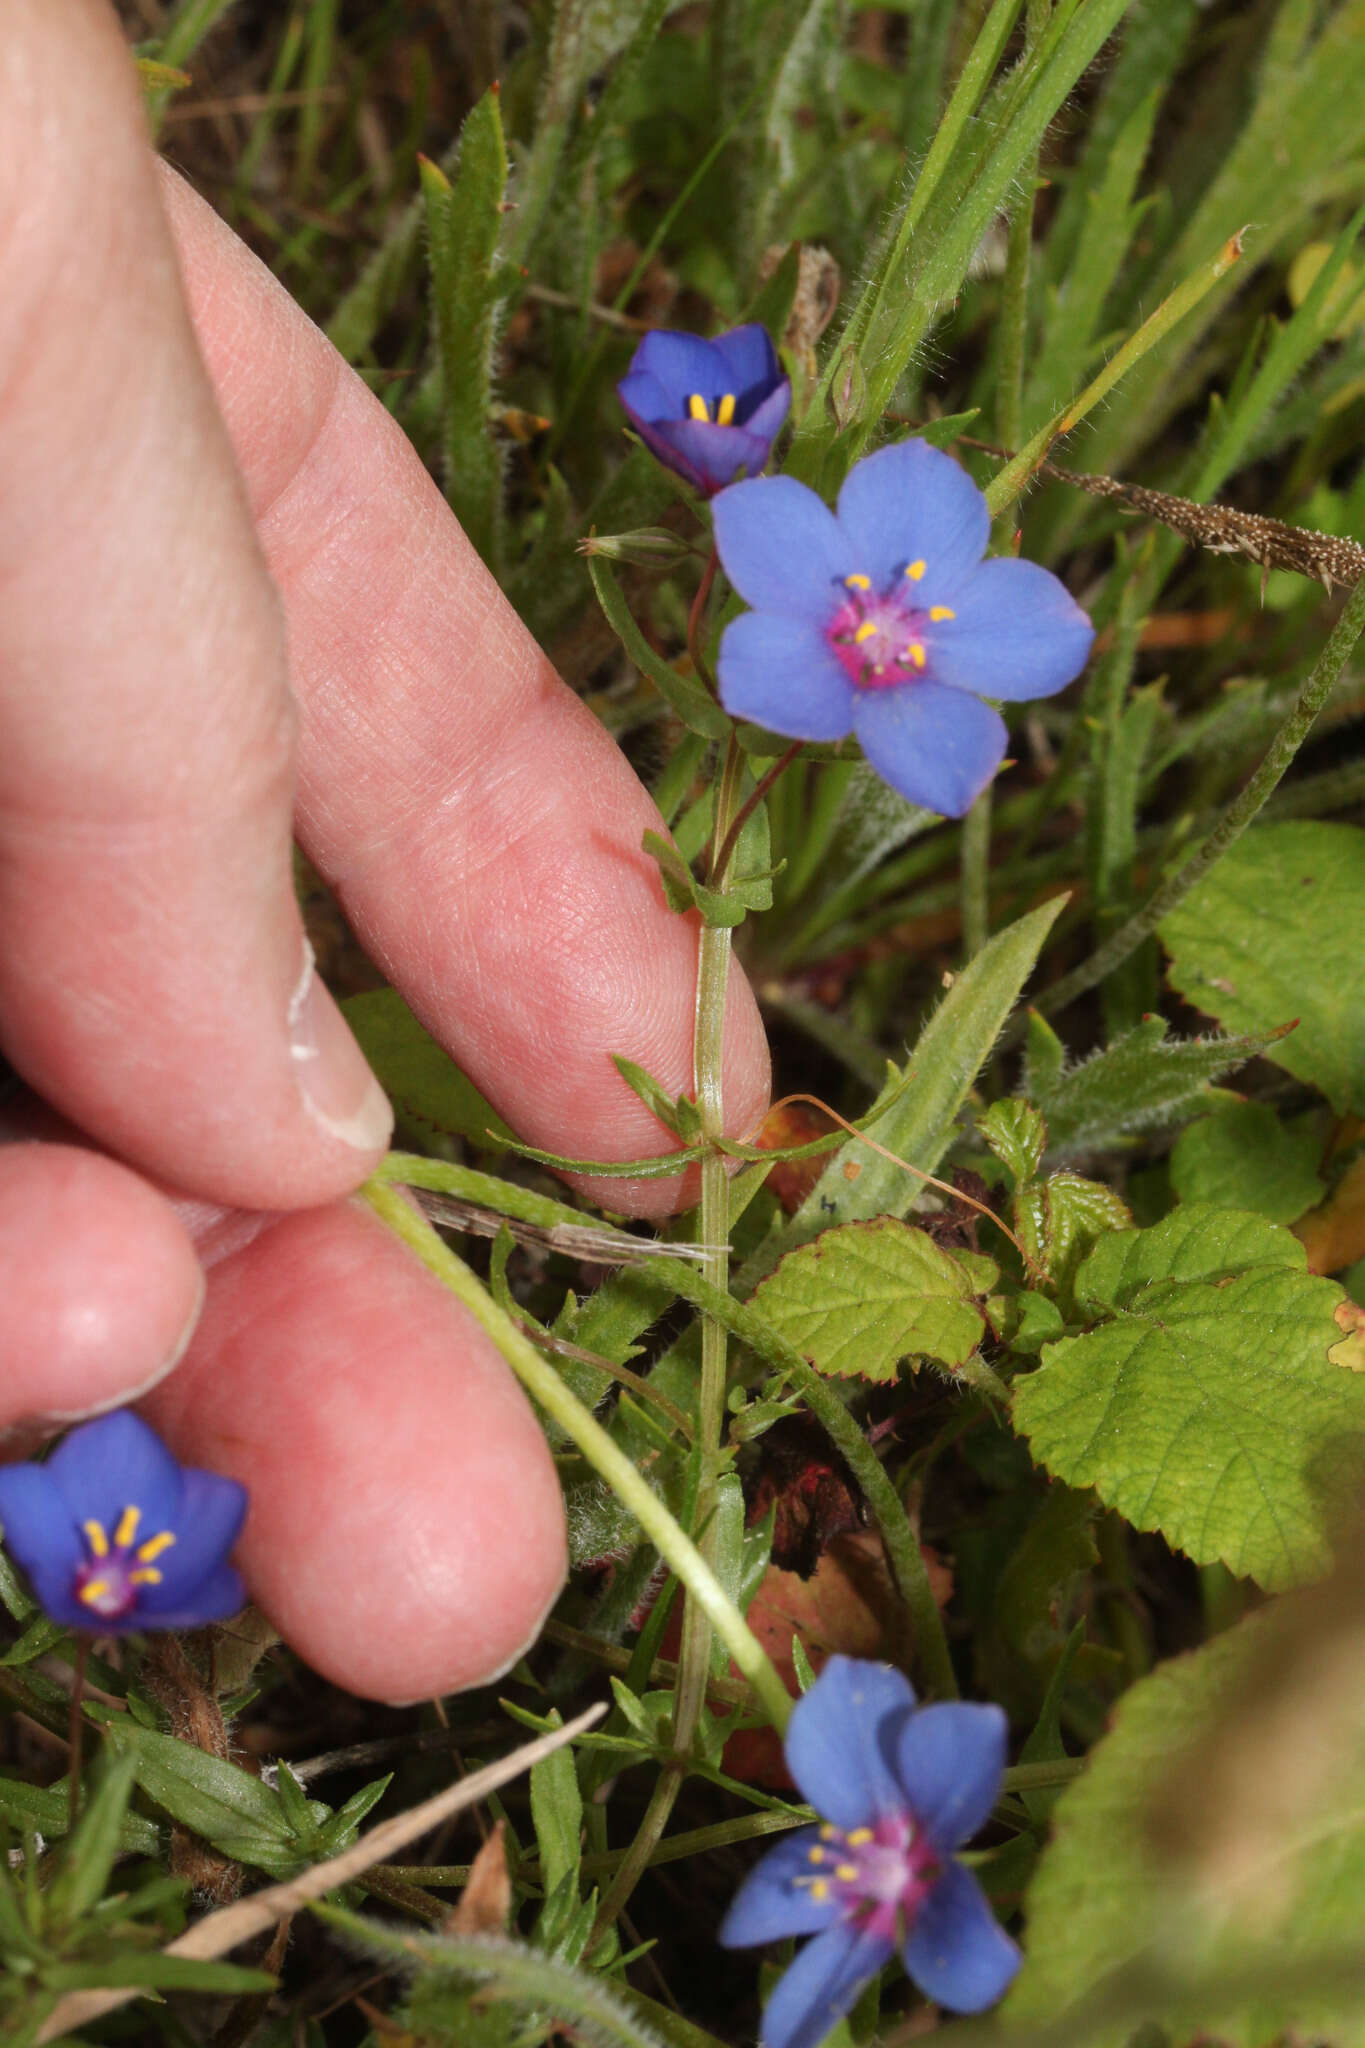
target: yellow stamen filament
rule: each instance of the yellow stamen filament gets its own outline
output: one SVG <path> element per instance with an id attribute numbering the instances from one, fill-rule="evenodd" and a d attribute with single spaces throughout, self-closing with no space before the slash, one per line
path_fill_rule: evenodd
<path id="1" fill-rule="evenodd" d="M 906 576 L 915 581 L 920 581 L 926 572 L 927 562 L 923 559 L 918 559 L 908 565 L 905 571 Z"/>
<path id="2" fill-rule="evenodd" d="M 937 623 L 955 619 L 956 615 L 954 610 L 946 606 L 938 605 L 930 608 L 929 617 L 932 622 Z"/>
<path id="3" fill-rule="evenodd" d="M 865 591 L 870 589 L 871 585 L 870 577 L 861 573 L 848 574 L 844 579 L 846 587 Z"/>
<path id="4" fill-rule="evenodd" d="M 109 1581 L 101 1579 L 95 1579 L 87 1582 L 80 1590 L 78 1597 L 87 1604 L 94 1605 L 109 1592 Z"/>
<path id="5" fill-rule="evenodd" d="M 145 1567 L 132 1571 L 129 1575 L 129 1584 L 146 1585 L 161 1584 L 163 1576 L 161 1572 L 153 1567 Z"/>
<path id="6" fill-rule="evenodd" d="M 689 416 L 693 421 L 709 422 L 710 416 L 706 400 L 700 394 L 694 393 L 689 395 L 687 403 Z"/>
<path id="7" fill-rule="evenodd" d="M 860 1827 L 850 1832 L 846 1838 L 849 1847 L 859 1847 L 871 1842 L 874 1838 L 874 1831 L 867 1827 Z"/>
<path id="8" fill-rule="evenodd" d="M 854 641 L 860 643 L 875 635 L 877 631 L 877 625 L 872 620 L 864 620 L 856 629 L 853 636 Z"/>
<path id="9" fill-rule="evenodd" d="M 927 660 L 925 649 L 921 643 L 912 641 L 907 652 L 917 668 L 924 668 Z"/>
<path id="10" fill-rule="evenodd" d="M 108 1554 L 109 1544 L 107 1535 L 101 1523 L 93 1519 L 85 1522 L 81 1525 L 91 1552 L 97 1558 L 103 1558 Z"/>
<path id="11" fill-rule="evenodd" d="M 141 1518 L 141 1511 L 138 1507 L 130 1505 L 125 1507 L 114 1533 L 113 1539 L 115 1546 L 126 1549 L 133 1545 Z"/>
<path id="12" fill-rule="evenodd" d="M 732 423 L 735 411 L 735 395 L 728 393 L 721 396 L 717 402 L 716 423 L 726 426 Z"/>
<path id="13" fill-rule="evenodd" d="M 836 1878 L 843 1882 L 848 1883 L 854 1882 L 858 1875 L 857 1865 L 845 1862 L 836 1866 L 835 1871 Z"/>
<path id="14" fill-rule="evenodd" d="M 171 1531 L 162 1531 L 147 1540 L 138 1547 L 136 1555 L 140 1561 L 150 1563 L 167 1549 L 173 1546 L 177 1538 Z"/>

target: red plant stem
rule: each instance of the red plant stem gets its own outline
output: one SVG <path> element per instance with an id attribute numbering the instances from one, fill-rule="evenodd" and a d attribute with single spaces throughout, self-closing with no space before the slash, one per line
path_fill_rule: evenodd
<path id="1" fill-rule="evenodd" d="M 706 608 L 716 576 L 719 560 L 716 548 L 712 546 L 690 610 L 687 629 L 687 646 L 694 670 L 714 697 L 718 693 L 700 644 L 702 625 Z"/>
<path id="2" fill-rule="evenodd" d="M 711 867 L 711 880 L 713 887 L 723 887 L 728 866 L 743 828 L 757 807 L 782 774 L 801 752 L 805 743 L 797 740 L 776 761 L 760 779 L 751 793 L 739 808 Z"/>

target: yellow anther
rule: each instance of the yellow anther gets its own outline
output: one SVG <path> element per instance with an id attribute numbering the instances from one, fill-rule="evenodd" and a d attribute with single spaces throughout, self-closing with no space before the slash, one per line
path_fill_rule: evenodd
<path id="1" fill-rule="evenodd" d="M 908 649 L 909 655 L 915 666 L 921 669 L 925 667 L 927 658 L 925 650 L 922 644 L 918 642 L 912 642 Z"/>
<path id="2" fill-rule="evenodd" d="M 140 1560 L 149 1564 L 177 1541 L 173 1532 L 162 1531 L 145 1541 L 137 1548 L 136 1555 Z"/>
<path id="3" fill-rule="evenodd" d="M 141 1511 L 138 1507 L 130 1505 L 125 1507 L 115 1530 L 113 1540 L 115 1546 L 127 1549 L 134 1543 L 141 1518 Z"/>
<path id="4" fill-rule="evenodd" d="M 92 1554 L 99 1559 L 108 1555 L 109 1545 L 108 1538 L 103 1526 L 99 1521 L 91 1519 L 83 1523 L 82 1528 Z"/>
<path id="5" fill-rule="evenodd" d="M 826 1879 L 821 1878 L 812 1881 L 810 1888 L 812 1898 L 817 1902 L 823 1903 L 829 1896 L 829 1885 Z"/>
<path id="6" fill-rule="evenodd" d="M 861 573 L 853 573 L 844 578 L 845 586 L 865 591 L 871 588 L 871 578 Z"/>
<path id="7" fill-rule="evenodd" d="M 95 1605 L 109 1592 L 109 1582 L 101 1579 L 94 1579 L 89 1581 L 80 1589 L 78 1597 L 86 1604 Z"/>
<path id="8" fill-rule="evenodd" d="M 915 581 L 920 581 L 926 572 L 927 562 L 923 559 L 919 559 L 909 564 L 905 571 L 906 576 Z"/>
<path id="9" fill-rule="evenodd" d="M 839 1831 L 831 1824 L 825 1823 L 820 1826 L 819 1833 L 820 1839 L 827 1842 L 837 1839 Z"/>
<path id="10" fill-rule="evenodd" d="M 875 623 L 870 620 L 863 620 L 853 634 L 854 641 L 860 643 L 875 635 L 878 629 Z"/>
<path id="11" fill-rule="evenodd" d="M 160 1584 L 163 1576 L 160 1571 L 153 1567 L 145 1567 L 132 1571 L 129 1575 L 129 1584 L 147 1585 Z"/>
<path id="12" fill-rule="evenodd" d="M 868 1827 L 860 1827 L 850 1832 L 846 1838 L 849 1847 L 858 1847 L 866 1845 L 874 1840 L 874 1831 Z"/>
<path id="13" fill-rule="evenodd" d="M 929 616 L 932 622 L 936 623 L 955 619 L 956 615 L 954 610 L 946 606 L 938 605 L 930 608 Z"/>
<path id="14" fill-rule="evenodd" d="M 717 402 L 716 417 L 716 423 L 723 425 L 729 425 L 733 421 L 736 403 L 734 394 L 727 393 L 721 396 Z"/>
<path id="15" fill-rule="evenodd" d="M 813 1864 L 817 1865 L 825 1861 L 826 1851 L 822 1846 L 814 1845 L 808 1852 L 808 1860 Z"/>
<path id="16" fill-rule="evenodd" d="M 845 1883 L 855 1882 L 859 1873 L 856 1865 L 845 1862 L 837 1865 L 835 1869 L 835 1877 Z"/>
<path id="17" fill-rule="evenodd" d="M 695 421 L 709 422 L 710 416 L 706 400 L 700 394 L 694 393 L 689 396 L 687 401 L 689 417 Z"/>

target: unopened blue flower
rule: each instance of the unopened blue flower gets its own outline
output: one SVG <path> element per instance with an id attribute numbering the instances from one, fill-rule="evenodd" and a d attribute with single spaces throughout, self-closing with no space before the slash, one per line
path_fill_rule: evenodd
<path id="1" fill-rule="evenodd" d="M 852 467 L 833 512 L 795 479 L 779 477 L 737 483 L 714 500 L 714 530 L 720 557 L 734 587 L 754 609 L 732 622 L 723 636 L 718 667 L 720 697 L 729 712 L 801 741 L 833 741 L 855 733 L 872 768 L 907 799 L 948 816 L 963 815 L 1001 764 L 1008 736 L 1000 714 L 979 699 L 1026 700 L 1056 693 L 1081 671 L 1093 640 L 1092 624 L 1056 577 L 1033 563 L 1013 558 L 983 559 L 991 521 L 985 498 L 959 464 L 923 441 L 907 441 L 879 451 Z"/>
<path id="2" fill-rule="evenodd" d="M 728 1947 L 743 1947 L 791 1936 L 815 1935 L 784 1974 L 764 2010 L 762 2048 L 815 2048 L 897 1950 L 910 1977 L 928 1997 L 954 2012 L 980 2013 L 1000 1998 L 1019 1968 L 1020 1952 L 1000 1928 L 974 1877 L 951 1853 L 985 1824 L 998 1794 L 1005 1756 L 1006 1720 L 998 1706 L 953 1703 L 917 1707 L 910 1683 L 892 1667 L 835 1655 L 793 1711 L 784 1748 L 789 1769 L 804 1798 L 827 1820 L 785 1837 L 750 1873 L 726 1916 L 718 1939 Z"/>
<path id="3" fill-rule="evenodd" d="M 636 431 L 657 458 L 708 497 L 743 476 L 755 477 L 765 466 L 790 404 L 790 389 L 767 331 L 759 324 L 747 324 L 708 341 L 682 331 L 653 330 L 643 338 L 617 393 Z"/>
<path id="4" fill-rule="evenodd" d="M 103 1635 L 137 1630 L 190 1628 L 234 1614 L 246 1601 L 242 1579 L 226 1560 L 246 1515 L 247 1491 L 232 1479 L 178 1463 L 153 1430 L 130 1411 L 118 1411 L 75 1428 L 46 1462 L 0 1467 L 0 1522 L 6 1547 L 26 1573 L 46 1614 L 67 1626 Z"/>

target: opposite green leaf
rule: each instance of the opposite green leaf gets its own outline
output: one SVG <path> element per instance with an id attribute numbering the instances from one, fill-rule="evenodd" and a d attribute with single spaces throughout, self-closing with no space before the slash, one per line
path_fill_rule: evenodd
<path id="1" fill-rule="evenodd" d="M 1116 1233 L 1101 1242 L 1076 1276 L 1076 1298 L 1114 1316 L 1088 1333 L 1046 1347 L 1038 1371 L 1015 1385 L 1015 1420 L 1042 1465 L 1074 1487 L 1090 1486 L 1137 1528 L 1155 1530 L 1199 1563 L 1217 1562 L 1274 1590 L 1320 1575 L 1330 1565 L 1330 1535 L 1365 1474 L 1365 1382 L 1329 1362 L 1327 1353 L 1340 1334 L 1332 1314 L 1341 1292 L 1333 1283 L 1308 1276 L 1298 1241 L 1257 1218 L 1207 1210 L 1181 1210 L 1151 1231 Z"/>
<path id="2" fill-rule="evenodd" d="M 512 1132 L 475 1086 L 412 1013 L 396 989 L 383 989 L 345 998 L 341 1008 L 368 1061 L 400 1117 L 434 1132 L 463 1137 L 484 1150 L 501 1150 L 501 1142 L 510 1139 Z"/>
<path id="3" fill-rule="evenodd" d="M 821 1373 L 891 1381 L 902 1357 L 928 1355 L 955 1367 L 969 1358 L 981 1342 L 985 1320 L 973 1297 L 981 1290 L 975 1276 L 922 1232 L 889 1216 L 832 1230 L 788 1255 L 755 1294 L 752 1306 Z"/>
<path id="4" fill-rule="evenodd" d="M 1353 826 L 1312 821 L 1263 826 L 1247 832 L 1160 928 L 1160 936 L 1172 955 L 1170 978 L 1187 1000 L 1235 1029 L 1271 1031 L 1296 1019 L 1299 1026 L 1266 1054 L 1289 1072 L 1321 1089 L 1338 1112 L 1365 1113 L 1365 948 L 1365 831 Z"/>

